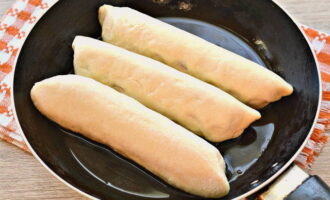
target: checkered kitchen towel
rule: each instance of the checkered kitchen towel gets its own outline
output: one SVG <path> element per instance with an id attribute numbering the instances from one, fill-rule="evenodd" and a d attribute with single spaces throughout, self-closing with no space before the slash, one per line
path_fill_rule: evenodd
<path id="1" fill-rule="evenodd" d="M 29 151 L 23 140 L 22 136 L 17 127 L 17 122 L 14 117 L 10 96 L 10 90 L 12 82 L 13 70 L 20 48 L 21 48 L 26 37 L 37 21 L 51 6 L 55 4 L 58 0 L 17 0 L 13 6 L 7 12 L 0 22 L 0 138 L 1 138 L 27 151 Z M 317 156 L 320 152 L 322 148 L 327 142 L 328 134 L 327 128 L 330 123 L 330 37 L 325 34 L 309 28 L 302 27 L 317 54 L 318 59 L 322 73 L 323 85 L 323 99 L 320 116 L 317 124 L 314 130 L 313 134 L 304 150 L 297 158 L 296 162 L 302 166 L 309 169 L 314 160 L 314 156 Z"/>

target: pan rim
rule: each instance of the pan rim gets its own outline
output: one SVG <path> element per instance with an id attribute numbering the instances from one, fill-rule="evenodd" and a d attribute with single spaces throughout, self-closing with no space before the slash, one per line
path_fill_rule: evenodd
<path id="1" fill-rule="evenodd" d="M 317 58 L 316 54 L 301 27 L 295 18 L 284 9 L 279 3 L 273 0 L 269 3 L 274 3 L 278 8 L 282 10 L 298 29 L 303 36 L 313 56 L 316 65 L 318 77 L 319 86 L 319 90 L 317 110 L 315 114 L 314 120 L 309 132 L 304 141 L 297 151 L 287 163 L 280 168 L 277 172 L 261 184 L 249 191 L 233 199 L 233 200 L 237 200 L 245 198 L 253 194 L 263 188 L 278 177 L 293 163 L 296 158 L 306 145 L 314 130 L 319 115 L 322 98 L 322 86 L 321 75 L 319 67 L 319 63 L 317 62 Z M 18 52 L 18 56 L 16 58 L 13 66 L 14 66 L 10 80 L 12 86 L 10 89 L 11 95 L 10 99 L 12 103 L 13 115 L 17 122 L 18 126 L 18 131 L 23 137 L 23 139 L 32 154 L 44 168 L 48 170 L 54 177 L 66 185 L 73 190 L 86 197 L 90 199 L 97 199 L 97 198 L 81 190 L 73 185 L 69 183 L 57 174 L 40 158 L 31 145 L 27 139 L 20 124 L 19 120 L 17 116 L 16 108 L 14 99 L 14 77 L 17 63 L 21 53 L 22 48 L 24 45 L 29 35 L 36 25 L 43 17 L 54 5 L 61 0 L 54 0 L 45 11 L 41 15 L 27 32 L 27 37 L 24 38 L 22 42 L 21 47 Z"/>

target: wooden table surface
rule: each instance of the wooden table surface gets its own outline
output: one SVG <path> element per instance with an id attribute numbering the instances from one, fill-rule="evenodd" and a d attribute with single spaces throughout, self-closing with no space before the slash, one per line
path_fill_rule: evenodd
<path id="1" fill-rule="evenodd" d="M 86 199 L 79 194 L 69 188 L 55 178 L 34 159 L 30 154 L 26 153 L 15 147 L 0 140 L 0 199 L 51 199 Z M 308 0 L 276 0 L 301 23 L 324 31 L 330 33 L 330 0 L 320 0 L 316 1 Z M 330 144 L 328 144 L 321 155 L 314 164 L 312 174 L 316 174 L 320 176 L 330 185 L 330 159 Z M 15 0 L 0 0 L 0 15 L 3 15 L 14 1 Z"/>

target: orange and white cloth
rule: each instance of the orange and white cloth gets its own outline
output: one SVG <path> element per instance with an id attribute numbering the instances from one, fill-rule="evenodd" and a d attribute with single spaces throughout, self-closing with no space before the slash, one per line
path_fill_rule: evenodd
<path id="1" fill-rule="evenodd" d="M 22 136 L 17 127 L 17 122 L 13 115 L 11 99 L 11 92 L 13 72 L 18 54 L 28 34 L 32 29 L 35 24 L 48 9 L 59 0 L 17 0 L 11 8 L 6 13 L 2 18 L 0 22 L 0 138 L 25 150 L 29 151 L 24 141 Z M 296 162 L 300 165 L 306 168 L 310 168 L 315 156 L 319 154 L 322 148 L 326 144 L 328 137 L 328 126 L 330 123 L 330 36 L 309 28 L 302 27 L 317 54 L 323 81 L 323 100 L 320 115 L 312 136 L 301 154 L 297 158 Z"/>

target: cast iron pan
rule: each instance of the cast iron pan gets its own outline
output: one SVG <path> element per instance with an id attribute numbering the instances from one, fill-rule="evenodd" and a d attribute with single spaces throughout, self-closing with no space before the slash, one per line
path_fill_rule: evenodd
<path id="1" fill-rule="evenodd" d="M 271 1 L 261 0 L 143 0 L 63 0 L 54 5 L 37 24 L 28 37 L 18 59 L 14 77 L 14 99 L 18 120 L 28 142 L 33 150 L 46 166 L 63 180 L 82 192 L 98 198 L 118 200 L 167 199 L 185 200 L 202 198 L 188 194 L 172 187 L 134 163 L 117 154 L 109 148 L 63 129 L 40 114 L 32 104 L 29 93 L 34 83 L 54 75 L 73 73 L 73 54 L 71 43 L 77 34 L 100 39 L 101 29 L 97 17 L 97 9 L 104 4 L 110 4 L 118 6 L 128 6 L 179 27 L 248 58 L 263 65 L 278 74 L 294 86 L 294 94 L 270 105 L 261 111 L 263 118 L 248 128 L 240 138 L 215 145 L 221 152 L 227 162 L 227 174 L 232 191 L 222 199 L 230 199 L 244 196 L 262 187 L 289 164 L 306 139 L 313 125 L 319 102 L 319 77 L 313 54 L 302 33 L 286 13 Z"/>

